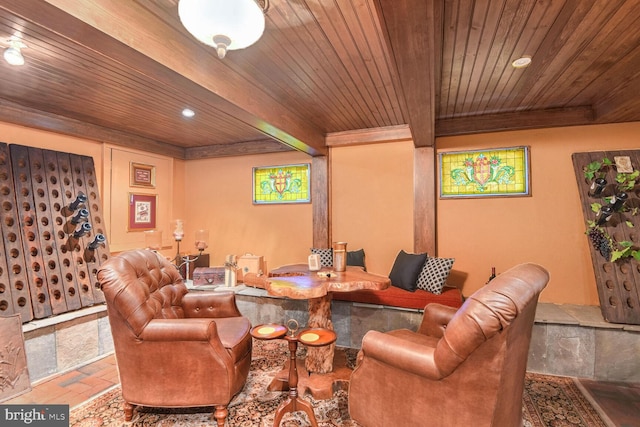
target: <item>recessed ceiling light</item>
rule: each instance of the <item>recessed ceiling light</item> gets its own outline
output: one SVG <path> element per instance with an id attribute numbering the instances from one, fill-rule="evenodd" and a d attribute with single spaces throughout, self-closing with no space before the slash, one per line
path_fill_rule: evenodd
<path id="1" fill-rule="evenodd" d="M 524 68 L 530 65 L 533 59 L 529 56 L 522 56 L 512 62 L 512 66 L 515 68 Z"/>
<path id="2" fill-rule="evenodd" d="M 20 50 L 28 47 L 23 43 L 19 37 L 15 36 L 11 36 L 11 38 L 5 41 L 9 47 L 5 50 L 3 56 L 7 63 L 11 65 L 19 66 L 24 65 L 25 61 L 23 56 Z"/>
<path id="3" fill-rule="evenodd" d="M 195 112 L 192 109 L 186 108 L 182 110 L 182 115 L 187 118 L 190 118 L 195 116 Z"/>

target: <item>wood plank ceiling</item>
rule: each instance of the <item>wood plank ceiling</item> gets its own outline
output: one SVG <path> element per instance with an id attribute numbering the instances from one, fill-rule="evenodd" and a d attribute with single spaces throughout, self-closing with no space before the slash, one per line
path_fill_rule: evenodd
<path id="1" fill-rule="evenodd" d="M 139 148 L 184 159 L 299 149 L 313 156 L 325 154 L 329 146 L 361 142 L 372 136 L 386 141 L 412 137 L 416 147 L 433 146 L 437 136 L 529 128 L 640 121 L 640 6 L 633 0 L 270 0 L 264 36 L 254 45 L 218 59 L 213 49 L 196 41 L 179 23 L 176 0 L 84 0 L 1 0 L 0 5 L 0 44 L 16 33 L 24 40 L 26 65 L 17 68 L 0 60 L 0 120 Z M 529 68 L 515 69 L 509 64 L 524 54 L 534 60 Z M 184 106 L 197 111 L 191 120 L 180 116 Z"/>

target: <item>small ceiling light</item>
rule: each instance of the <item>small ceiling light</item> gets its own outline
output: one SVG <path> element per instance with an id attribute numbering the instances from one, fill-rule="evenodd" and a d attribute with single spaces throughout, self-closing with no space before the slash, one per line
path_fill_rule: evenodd
<path id="1" fill-rule="evenodd" d="M 243 49 L 255 43 L 262 36 L 265 26 L 265 19 L 264 14 L 268 8 L 269 0 L 217 0 L 179 0 L 178 9 L 179 18 L 183 25 L 195 38 L 204 43 L 215 48 L 220 59 L 224 58 L 227 50 Z"/>
<path id="2" fill-rule="evenodd" d="M 195 112 L 191 109 L 187 108 L 184 108 L 182 111 L 182 115 L 187 118 L 191 118 L 195 116 Z"/>
<path id="3" fill-rule="evenodd" d="M 532 60 L 533 59 L 529 56 L 523 56 L 513 61 L 511 65 L 515 68 L 523 68 L 527 67 L 531 64 Z"/>
<path id="4" fill-rule="evenodd" d="M 24 65 L 25 61 L 23 56 L 20 50 L 28 47 L 18 38 L 13 36 L 9 39 L 5 41 L 9 46 L 4 52 L 3 56 L 7 63 L 18 66 Z"/>

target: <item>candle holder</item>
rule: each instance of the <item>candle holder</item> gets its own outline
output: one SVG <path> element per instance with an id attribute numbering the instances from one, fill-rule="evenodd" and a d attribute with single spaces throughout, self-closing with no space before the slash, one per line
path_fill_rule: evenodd
<path id="1" fill-rule="evenodd" d="M 188 255 L 183 256 L 180 252 L 180 243 L 184 236 L 184 230 L 183 228 L 184 224 L 182 220 L 175 220 L 174 224 L 175 224 L 173 235 L 177 245 L 177 251 L 173 261 L 172 261 L 183 276 L 184 280 L 189 277 L 189 273 L 190 265 L 200 258 L 203 252 L 208 246 L 207 242 L 209 237 L 209 233 L 208 230 L 197 230 L 195 237 L 195 246 L 198 252 L 198 253 L 195 257 Z M 186 268 L 185 269 L 183 274 L 182 267 Z"/>

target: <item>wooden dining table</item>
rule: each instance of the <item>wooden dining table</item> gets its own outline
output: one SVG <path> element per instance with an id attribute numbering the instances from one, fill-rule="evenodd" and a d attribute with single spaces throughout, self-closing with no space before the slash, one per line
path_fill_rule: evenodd
<path id="1" fill-rule="evenodd" d="M 334 330 L 331 318 L 331 301 L 333 292 L 349 292 L 366 289 L 377 290 L 383 290 L 390 286 L 390 278 L 366 272 L 362 267 L 347 266 L 345 272 L 337 272 L 329 268 L 323 268 L 317 272 L 309 270 L 307 264 L 292 264 L 279 267 L 262 276 L 251 274 L 245 275 L 244 280 L 245 284 L 262 287 L 271 295 L 291 298 L 308 300 L 308 328 L 323 328 Z M 326 399 L 332 396 L 334 383 L 347 381 L 351 371 L 346 368 L 346 357 L 342 354 L 336 354 L 335 343 L 327 346 L 308 348 L 304 363 L 304 368 L 309 374 L 309 381 L 305 381 L 302 377 L 299 388 L 306 387 L 316 399 Z M 274 384 L 270 389 L 278 389 Z"/>

